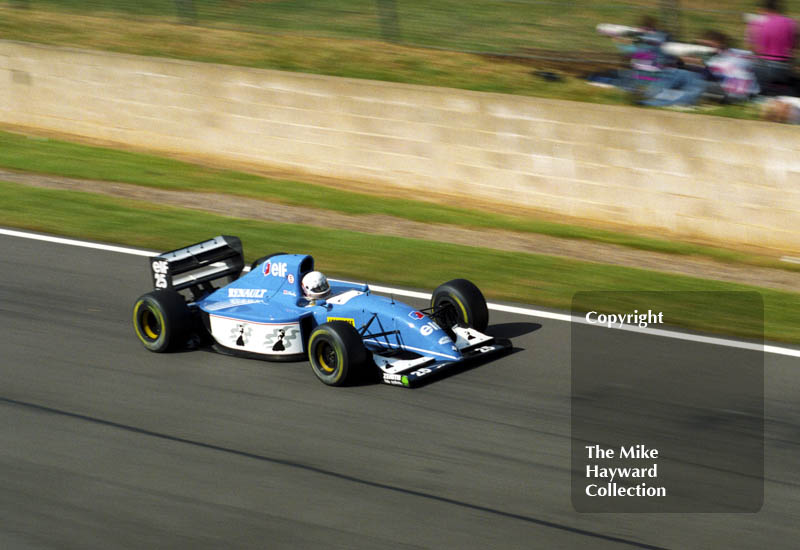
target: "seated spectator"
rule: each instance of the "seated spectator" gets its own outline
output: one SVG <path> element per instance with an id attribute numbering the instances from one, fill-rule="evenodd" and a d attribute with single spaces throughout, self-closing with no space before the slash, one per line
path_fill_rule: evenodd
<path id="1" fill-rule="evenodd" d="M 713 98 L 723 102 L 731 102 L 747 100 L 759 92 L 758 82 L 751 70 L 750 52 L 731 48 L 729 36 L 717 31 L 707 31 L 698 43 L 715 53 L 706 60 L 691 55 L 681 58 L 681 66 L 665 70 L 661 79 L 647 88 L 640 103 L 652 106 L 682 105 L 686 106 L 698 104 L 702 98 Z"/>
<path id="2" fill-rule="evenodd" d="M 707 82 L 702 73 L 684 68 L 671 68 L 663 71 L 663 76 L 643 91 L 642 98 L 639 103 L 650 106 L 685 106 L 696 105 L 707 89 Z"/>
<path id="3" fill-rule="evenodd" d="M 721 90 L 725 102 L 747 101 L 760 92 L 759 84 L 753 70 L 752 53 L 745 50 L 732 48 L 730 38 L 722 32 L 712 30 L 706 32 L 701 42 L 718 50 L 717 54 L 708 59 L 704 64 L 710 76 L 709 80 Z M 714 86 L 710 86 L 708 91 L 713 91 Z"/>
<path id="4" fill-rule="evenodd" d="M 756 55 L 756 61 L 754 71 L 762 89 L 767 94 L 784 89 L 791 84 L 793 67 L 793 51 L 796 45 L 796 21 L 782 14 L 781 4 L 780 0 L 765 0 L 760 15 L 751 19 L 748 25 L 747 34 L 751 46 Z"/>
<path id="5" fill-rule="evenodd" d="M 668 34 L 657 29 L 657 22 L 653 16 L 643 16 L 638 27 L 610 24 L 598 24 L 598 32 L 613 38 L 622 54 L 629 60 L 630 68 L 589 75 L 588 80 L 593 84 L 607 86 L 616 86 L 632 92 L 637 91 L 657 80 L 663 68 L 671 62 L 672 58 L 661 51 L 661 45 L 668 40 Z"/>
<path id="6" fill-rule="evenodd" d="M 632 40 L 627 42 L 623 39 L 617 39 L 617 41 L 623 43 L 617 47 L 630 59 L 631 69 L 623 74 L 623 87 L 630 89 L 640 84 L 644 84 L 655 81 L 659 78 L 660 72 L 673 61 L 661 51 L 661 47 L 669 38 L 668 34 L 657 29 L 658 24 L 655 18 L 651 16 L 644 16 L 641 20 L 639 26 L 641 33 Z"/>

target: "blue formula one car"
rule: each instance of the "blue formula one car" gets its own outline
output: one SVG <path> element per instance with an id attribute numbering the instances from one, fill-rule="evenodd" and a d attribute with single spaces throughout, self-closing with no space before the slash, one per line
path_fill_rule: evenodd
<path id="1" fill-rule="evenodd" d="M 367 285 L 338 281 L 328 282 L 324 275 L 315 270 L 312 256 L 300 254 L 275 254 L 258 259 L 247 270 L 240 241 L 237 237 L 222 236 L 149 258 L 155 290 L 141 296 L 133 306 L 133 324 L 137 337 L 149 351 L 162 352 L 208 342 L 219 352 L 275 361 L 299 361 L 307 357 L 316 376 L 325 384 L 338 387 L 376 373 L 387 384 L 410 387 L 468 359 L 491 356 L 510 349 L 512 343 L 483 334 L 488 324 L 488 308 L 479 288 L 465 279 L 456 279 L 440 285 L 433 294 L 430 308 L 419 310 L 390 298 L 373 294 Z M 227 283 L 218 287 L 211 283 Z"/>

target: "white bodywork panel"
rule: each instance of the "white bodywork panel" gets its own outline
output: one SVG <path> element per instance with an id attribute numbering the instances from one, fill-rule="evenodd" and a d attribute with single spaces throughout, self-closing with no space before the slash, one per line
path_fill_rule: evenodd
<path id="1" fill-rule="evenodd" d="M 455 345 L 459 351 L 469 348 L 474 347 L 493 340 L 493 337 L 484 334 L 474 329 L 467 327 L 462 327 L 457 325 L 451 328 L 456 336 L 456 340 Z"/>
<path id="2" fill-rule="evenodd" d="M 417 367 L 426 365 L 434 361 L 434 357 L 428 357 L 424 356 L 419 358 L 402 360 L 397 358 L 385 357 L 378 354 L 373 354 L 373 358 L 376 365 L 385 373 L 396 374 L 408 371 Z"/>
<path id="3" fill-rule="evenodd" d="M 261 323 L 251 322 L 210 314 L 209 319 L 212 336 L 220 344 L 228 348 L 255 353 L 273 355 L 289 355 L 300 354 L 304 352 L 300 327 L 298 323 Z"/>
<path id="4" fill-rule="evenodd" d="M 360 295 L 364 294 L 364 292 L 357 290 L 349 290 L 326 300 L 328 304 L 342 305 L 345 304 L 353 298 Z"/>

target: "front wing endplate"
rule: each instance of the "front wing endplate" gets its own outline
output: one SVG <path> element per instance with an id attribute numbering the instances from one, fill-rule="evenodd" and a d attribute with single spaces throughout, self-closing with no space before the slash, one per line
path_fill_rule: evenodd
<path id="1" fill-rule="evenodd" d="M 461 360 L 430 364 L 405 373 L 382 372 L 382 381 L 388 384 L 410 388 L 422 385 L 447 372 L 462 368 L 478 361 L 486 360 L 512 350 L 511 340 L 494 338 L 491 342 L 465 352 Z"/>

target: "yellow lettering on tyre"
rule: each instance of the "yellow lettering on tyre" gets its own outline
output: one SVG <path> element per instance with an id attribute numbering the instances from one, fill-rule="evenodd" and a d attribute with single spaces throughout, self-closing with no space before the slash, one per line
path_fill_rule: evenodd
<path id="1" fill-rule="evenodd" d="M 150 308 L 146 308 L 143 315 L 143 320 L 144 330 L 147 337 L 153 340 L 157 340 L 158 336 L 150 327 L 150 316 L 156 317 L 153 312 Z"/>
<path id="2" fill-rule="evenodd" d="M 139 318 L 139 314 L 142 307 L 148 308 L 146 314 L 154 315 L 160 326 L 163 333 L 164 329 L 164 322 L 161 313 L 158 309 L 153 309 L 147 306 L 146 302 L 144 300 L 137 302 L 137 303 L 134 309 L 133 322 L 136 334 L 143 343 L 148 344 L 158 339 L 159 336 L 152 332 L 148 326 L 140 327 Z M 142 327 L 146 333 L 142 335 Z"/>
<path id="3" fill-rule="evenodd" d="M 333 346 L 336 350 L 337 354 L 337 366 L 338 372 L 334 382 L 338 382 L 342 378 L 344 371 L 342 363 L 343 363 L 343 357 L 341 352 L 337 346 Z"/>
<path id="4" fill-rule="evenodd" d="M 327 322 L 338 321 L 342 321 L 347 323 L 355 327 L 355 324 L 354 319 L 350 318 L 332 317 L 327 317 Z"/>
<path id="5" fill-rule="evenodd" d="M 450 297 L 454 300 L 461 310 L 463 315 L 464 322 L 469 325 L 469 321 L 467 312 L 466 308 L 462 302 L 455 296 L 451 295 Z"/>
<path id="6" fill-rule="evenodd" d="M 133 322 L 134 328 L 138 338 L 144 343 L 146 343 L 146 341 L 140 330 L 138 319 L 138 315 L 140 307 L 143 303 L 140 299 L 136 304 L 133 311 Z"/>

